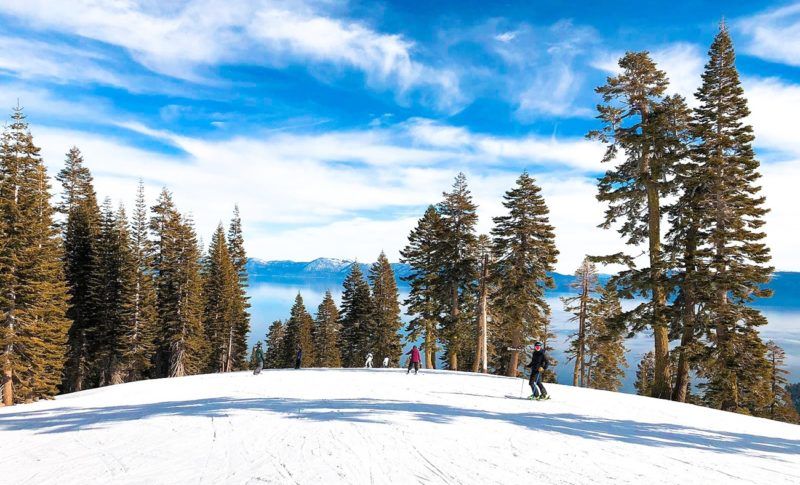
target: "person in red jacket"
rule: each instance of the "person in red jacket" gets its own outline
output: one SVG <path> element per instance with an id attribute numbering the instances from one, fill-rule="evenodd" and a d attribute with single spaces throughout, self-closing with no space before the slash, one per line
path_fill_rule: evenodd
<path id="1" fill-rule="evenodd" d="M 405 355 L 410 355 L 411 357 L 409 361 L 409 365 L 408 367 L 407 374 L 409 374 L 413 366 L 415 372 L 415 376 L 418 372 L 421 360 L 419 350 L 416 345 Z"/>

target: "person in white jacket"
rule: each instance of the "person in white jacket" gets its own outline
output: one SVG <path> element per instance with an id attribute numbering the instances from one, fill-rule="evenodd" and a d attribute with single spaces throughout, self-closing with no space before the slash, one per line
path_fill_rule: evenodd
<path id="1" fill-rule="evenodd" d="M 365 364 L 365 368 L 372 368 L 373 366 L 373 355 L 372 353 L 368 353 L 367 358 Z"/>
<path id="2" fill-rule="evenodd" d="M 383 360 L 383 367 L 385 368 L 389 367 L 389 357 L 385 357 Z"/>

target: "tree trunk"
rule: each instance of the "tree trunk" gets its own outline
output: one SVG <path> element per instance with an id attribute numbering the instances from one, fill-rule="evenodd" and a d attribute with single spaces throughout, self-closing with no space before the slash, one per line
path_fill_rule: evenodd
<path id="1" fill-rule="evenodd" d="M 487 372 L 486 339 L 487 341 L 487 289 L 488 267 L 488 255 L 484 255 L 482 266 L 479 290 L 479 305 L 478 336 L 476 350 L 476 355 L 473 365 L 473 372 L 478 372 L 480 368 L 484 374 Z"/>
<path id="2" fill-rule="evenodd" d="M 14 404 L 13 381 L 13 372 L 9 354 L 7 353 L 4 360 L 4 364 L 2 380 L 2 384 L 3 404 L 6 406 L 11 406 Z M 5 351 L 8 352 L 9 345 Z"/>
<path id="3" fill-rule="evenodd" d="M 449 370 L 458 371 L 458 357 L 457 353 L 459 349 L 457 332 L 458 328 L 459 306 L 458 308 L 459 302 L 458 287 L 453 284 L 452 291 L 452 298 L 451 302 L 452 306 L 451 311 L 451 315 L 453 327 L 451 329 L 452 335 L 450 336 L 449 361 Z"/>
<path id="4" fill-rule="evenodd" d="M 425 342 L 424 344 L 425 348 L 425 366 L 428 370 L 434 368 L 433 363 L 435 360 L 435 338 L 432 334 L 431 327 L 432 323 L 426 321 Z"/>
<path id="5" fill-rule="evenodd" d="M 649 220 L 649 246 L 650 278 L 652 286 L 652 294 L 653 318 L 652 325 L 654 336 L 654 358 L 655 364 L 652 397 L 664 399 L 670 399 L 671 395 L 670 388 L 670 371 L 668 326 L 665 320 L 664 310 L 666 306 L 666 297 L 662 283 L 660 216 L 659 198 L 657 188 L 653 182 L 648 182 L 646 186 L 647 192 Z"/>

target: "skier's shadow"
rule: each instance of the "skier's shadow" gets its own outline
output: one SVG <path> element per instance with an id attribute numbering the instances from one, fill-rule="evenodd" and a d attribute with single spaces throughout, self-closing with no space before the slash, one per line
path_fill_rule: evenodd
<path id="1" fill-rule="evenodd" d="M 285 419 L 296 419 L 322 422 L 339 421 L 366 423 L 378 425 L 395 423 L 394 414 L 403 420 L 410 416 L 421 421 L 444 424 L 463 418 L 509 423 L 532 430 L 553 432 L 591 440 L 632 443 L 655 447 L 676 447 L 730 453 L 776 453 L 796 456 L 800 455 L 800 440 L 772 437 L 746 433 L 724 432 L 669 423 L 646 423 L 630 420 L 601 418 L 570 413 L 492 412 L 441 404 L 416 403 L 405 401 L 366 399 L 339 399 L 241 398 L 218 397 L 214 398 L 92 408 L 59 407 L 33 411 L 0 412 L 0 431 L 28 430 L 37 433 L 61 433 L 87 429 L 103 428 L 116 422 L 135 421 L 165 416 L 226 417 L 239 410 L 259 411 L 279 414 Z"/>

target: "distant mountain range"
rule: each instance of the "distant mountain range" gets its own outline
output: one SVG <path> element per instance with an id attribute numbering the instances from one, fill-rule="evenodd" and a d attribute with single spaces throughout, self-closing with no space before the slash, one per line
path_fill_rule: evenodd
<path id="1" fill-rule="evenodd" d="M 248 263 L 248 270 L 251 284 L 266 283 L 311 283 L 335 286 L 340 285 L 348 273 L 353 261 L 331 258 L 318 258 L 309 262 L 285 261 L 267 261 L 251 258 Z M 758 302 L 758 305 L 764 307 L 800 307 L 800 272 L 776 272 L 769 286 L 774 292 L 774 297 Z M 572 291 L 569 286 L 574 280 L 574 276 L 557 273 L 552 273 L 556 286 L 552 293 L 563 293 Z M 412 270 L 407 264 L 393 263 L 392 267 L 398 280 L 398 284 L 403 290 L 409 286 L 401 278 L 410 274 Z M 358 263 L 365 274 L 367 274 L 370 264 Z M 600 275 L 601 282 L 608 279 L 609 275 Z"/>

